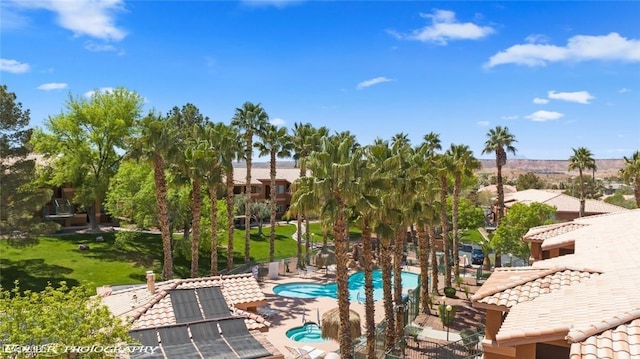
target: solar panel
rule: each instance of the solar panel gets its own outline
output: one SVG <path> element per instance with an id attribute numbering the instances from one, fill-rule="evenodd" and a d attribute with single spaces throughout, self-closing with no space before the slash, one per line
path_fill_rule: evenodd
<path id="1" fill-rule="evenodd" d="M 221 338 L 216 321 L 209 322 L 204 322 L 192 324 L 189 326 L 191 331 L 194 343 L 202 354 L 205 357 L 221 359 L 237 359 L 238 357 L 222 338 Z"/>
<path id="2" fill-rule="evenodd" d="M 170 296 L 177 323 L 186 323 L 203 319 L 194 290 L 193 289 L 181 290 L 179 289 L 170 291 Z"/>
<path id="3" fill-rule="evenodd" d="M 133 331 L 129 332 L 130 336 L 135 340 L 141 343 L 141 345 L 157 348 L 159 348 L 159 344 L 156 331 L 155 329 L 148 329 L 144 330 Z M 162 352 L 158 349 L 153 352 L 155 353 L 135 352 L 131 353 L 130 356 L 131 358 L 140 359 L 154 359 L 163 358 Z"/>
<path id="4" fill-rule="evenodd" d="M 167 358 L 178 358 L 201 359 L 202 357 L 198 352 L 196 348 L 191 341 L 186 326 L 177 326 L 175 327 L 167 327 L 159 328 L 158 331 L 160 335 L 161 343 L 162 348 Z"/>
<path id="5" fill-rule="evenodd" d="M 216 319 L 230 316 L 230 311 L 225 299 L 220 288 L 218 287 L 207 287 L 203 288 L 198 288 L 197 293 L 206 319 Z"/>
<path id="6" fill-rule="evenodd" d="M 241 358 L 246 359 L 263 358 L 261 357 L 271 356 L 271 353 L 262 346 L 249 332 L 243 319 L 239 318 L 237 319 L 223 320 L 219 321 L 220 327 L 224 338 L 227 342 L 239 356 Z"/>

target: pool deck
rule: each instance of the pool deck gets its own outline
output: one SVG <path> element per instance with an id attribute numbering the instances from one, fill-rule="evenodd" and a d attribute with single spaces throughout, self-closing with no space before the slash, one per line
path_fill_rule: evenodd
<path id="1" fill-rule="evenodd" d="M 285 357 L 289 357 L 289 350 L 285 347 L 297 348 L 309 345 L 327 352 L 337 351 L 339 347 L 339 342 L 331 340 L 317 343 L 297 342 L 290 339 L 285 335 L 288 330 L 295 327 L 301 326 L 306 322 L 318 322 L 318 317 L 322 317 L 323 313 L 330 309 L 337 307 L 337 299 L 325 297 L 304 299 L 300 298 L 286 298 L 274 294 L 273 289 L 276 285 L 299 282 L 325 284 L 335 282 L 335 275 L 331 274 L 325 275 L 325 270 L 319 270 L 307 275 L 306 271 L 303 275 L 293 274 L 285 276 L 281 276 L 277 279 L 265 279 L 261 284 L 270 308 L 275 310 L 268 319 L 272 324 L 265 336 Z M 379 324 L 384 318 L 383 300 L 375 302 L 375 321 Z M 363 304 L 351 302 L 350 309 L 356 311 L 360 316 L 364 328 L 365 309 Z M 405 267 L 404 271 L 419 273 L 419 267 Z"/>

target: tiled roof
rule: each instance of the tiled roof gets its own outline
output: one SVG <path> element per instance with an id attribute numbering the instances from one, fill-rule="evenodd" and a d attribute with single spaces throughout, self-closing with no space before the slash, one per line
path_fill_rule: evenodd
<path id="1" fill-rule="evenodd" d="M 494 293 L 486 295 L 482 297 L 474 295 L 473 300 L 482 303 L 501 306 L 509 308 L 519 303 L 532 300 L 542 295 L 558 290 L 563 287 L 574 285 L 592 277 L 598 275 L 598 273 L 560 268 L 553 268 L 548 270 L 541 269 L 528 271 L 527 276 L 515 275 L 502 280 L 500 284 L 494 285 L 489 284 L 487 288 L 493 288 Z M 511 270 L 506 272 L 513 272 L 517 273 L 518 271 Z"/>
<path id="2" fill-rule="evenodd" d="M 563 339 L 572 344 L 572 358 L 629 358 L 624 353 L 629 352 L 639 358 L 640 332 L 638 322 L 640 315 L 640 279 L 638 273 L 640 265 L 637 255 L 640 251 L 640 209 L 607 215 L 585 217 L 572 221 L 575 227 L 571 230 L 560 230 L 561 226 L 538 227 L 527 234 L 534 237 L 548 231 L 542 246 L 570 235 L 574 239 L 575 253 L 537 262 L 523 269 L 498 270 L 485 283 L 472 299 L 479 303 L 491 303 L 508 307 L 508 312 L 496 336 L 497 345 L 509 346 L 540 341 L 540 337 Z M 547 235 L 553 230 L 559 230 L 557 236 Z M 544 284 L 549 290 L 540 290 Z M 556 271 L 557 267 L 565 267 Z"/>
<path id="3" fill-rule="evenodd" d="M 610 359 L 635 358 L 640 357 L 640 320 L 636 319 L 605 331 L 600 334 L 589 337 L 582 341 L 571 345 L 570 354 L 570 359 Z"/>
<path id="4" fill-rule="evenodd" d="M 555 207 L 558 212 L 578 212 L 580 207 L 580 201 L 578 198 L 563 194 L 548 192 L 543 190 L 529 189 L 528 190 L 520 191 L 505 195 L 505 206 L 509 207 L 514 203 L 518 202 L 528 204 L 534 202 L 543 203 Z M 585 212 L 590 214 L 607 213 L 615 213 L 629 211 L 625 208 L 613 205 L 599 200 L 587 199 L 585 202 Z"/>
<path id="5" fill-rule="evenodd" d="M 586 224 L 583 224 L 571 222 L 564 222 L 566 223 L 561 223 L 542 226 L 534 227 L 529 230 L 524 236 L 523 240 L 529 242 L 542 242 L 546 240 L 557 236 L 563 234 L 571 232 L 582 227 L 586 226 Z"/>
<path id="6" fill-rule="evenodd" d="M 251 273 L 236 275 L 181 279 L 155 283 L 155 291 L 152 295 L 147 288 L 146 284 L 121 290 L 111 291 L 104 287 L 98 288 L 98 293 L 103 295 L 103 302 L 111 311 L 115 315 L 126 319 L 132 322 L 132 328 L 137 329 L 155 327 L 176 324 L 176 321 L 169 293 L 174 289 L 185 289 L 211 287 L 216 286 L 220 287 L 226 302 L 229 306 L 234 307 L 243 304 L 261 305 L 265 302 L 266 298 L 258 283 Z M 261 316 L 234 308 L 230 308 L 230 315 L 234 314 L 244 317 L 248 329 L 258 329 L 270 326 L 270 323 L 265 320 Z"/>
<path id="7" fill-rule="evenodd" d="M 290 183 L 292 183 L 300 177 L 300 168 L 276 168 L 276 180 L 285 180 Z M 260 184 L 264 181 L 270 181 L 270 168 L 251 168 L 251 180 L 252 184 Z M 246 167 L 234 167 L 233 172 L 234 179 L 234 184 L 239 185 L 244 185 L 246 181 Z"/>

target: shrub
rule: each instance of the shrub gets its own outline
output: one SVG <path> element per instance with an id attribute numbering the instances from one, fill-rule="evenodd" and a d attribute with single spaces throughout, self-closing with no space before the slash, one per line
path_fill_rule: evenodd
<path id="1" fill-rule="evenodd" d="M 463 290 L 466 298 L 468 301 L 470 297 L 470 288 L 467 286 L 462 287 Z"/>
<path id="2" fill-rule="evenodd" d="M 447 298 L 455 298 L 456 294 L 456 289 L 453 287 L 445 287 L 444 289 L 444 293 Z"/>
<path id="3" fill-rule="evenodd" d="M 440 304 L 438 307 L 438 314 L 442 322 L 443 326 L 450 326 L 454 321 L 456 314 L 456 306 L 452 305 L 451 307 L 451 311 L 449 312 L 448 313 L 446 307 L 448 306 L 444 304 Z"/>
<path id="4" fill-rule="evenodd" d="M 482 277 L 483 279 L 487 279 L 491 276 L 492 272 L 484 272 L 482 273 Z"/>

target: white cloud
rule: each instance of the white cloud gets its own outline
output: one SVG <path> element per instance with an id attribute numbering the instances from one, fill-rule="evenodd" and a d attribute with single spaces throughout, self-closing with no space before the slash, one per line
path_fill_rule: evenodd
<path id="1" fill-rule="evenodd" d="M 111 87 L 104 87 L 97 90 L 97 92 L 101 93 L 106 93 L 111 92 L 115 89 Z M 90 98 L 96 93 L 96 90 L 91 90 L 84 93 L 84 95 L 85 97 Z"/>
<path id="2" fill-rule="evenodd" d="M 356 87 L 359 90 L 375 85 L 380 83 L 389 82 L 393 81 L 394 80 L 384 77 L 377 77 L 372 79 L 364 81 L 359 83 Z"/>
<path id="3" fill-rule="evenodd" d="M 548 43 L 550 39 L 546 36 L 541 34 L 531 34 L 525 38 L 525 42 L 532 44 L 536 44 L 535 43 L 539 44 Z"/>
<path id="4" fill-rule="evenodd" d="M 550 101 L 547 99 L 535 97 L 532 102 L 535 104 L 546 104 Z"/>
<path id="5" fill-rule="evenodd" d="M 8 59 L 0 58 L 0 72 L 4 71 L 7 72 L 16 74 L 28 72 L 30 69 L 30 65 L 26 63 L 21 63 L 18 61 L 12 59 Z"/>
<path id="6" fill-rule="evenodd" d="M 631 89 L 627 88 L 622 88 L 617 92 L 622 93 L 626 93 L 631 92 Z"/>
<path id="7" fill-rule="evenodd" d="M 66 83 L 46 83 L 37 87 L 37 89 L 46 91 L 57 90 L 68 88 L 68 84 Z"/>
<path id="8" fill-rule="evenodd" d="M 114 52 L 119 50 L 114 46 L 109 44 L 97 44 L 93 42 L 87 42 L 84 47 L 87 50 L 93 52 Z"/>
<path id="9" fill-rule="evenodd" d="M 286 122 L 284 119 L 280 118 L 273 118 L 275 119 L 270 119 L 270 121 L 269 121 L 272 125 L 279 126 L 283 126 L 287 123 Z"/>
<path id="10" fill-rule="evenodd" d="M 556 120 L 564 116 L 563 114 L 558 112 L 552 111 L 539 110 L 525 117 L 533 121 L 540 122 L 544 122 L 554 120 Z"/>
<path id="11" fill-rule="evenodd" d="M 574 102 L 584 104 L 589 104 L 591 100 L 595 98 L 595 97 L 591 95 L 588 91 L 566 92 L 557 92 L 553 91 L 548 91 L 548 98 L 552 99 L 565 101 L 570 102 Z"/>
<path id="12" fill-rule="evenodd" d="M 120 41 L 126 36 L 126 32 L 115 24 L 115 18 L 114 13 L 124 10 L 124 0 L 82 0 L 64 1 L 58 0 L 54 1 L 48 0 L 32 0 L 28 1 L 13 1 L 16 5 L 24 8 L 45 9 L 53 12 L 57 14 L 57 23 L 64 28 L 73 31 L 77 37 L 84 35 L 109 41 Z"/>
<path id="13" fill-rule="evenodd" d="M 504 120 L 515 120 L 519 118 L 519 116 L 517 115 L 510 115 L 506 116 L 502 116 L 501 119 Z"/>
<path id="14" fill-rule="evenodd" d="M 462 23 L 458 22 L 453 11 L 435 9 L 432 14 L 427 14 L 421 13 L 420 16 L 431 20 L 431 24 L 422 28 L 413 30 L 410 34 L 403 34 L 393 31 L 387 31 L 400 39 L 414 40 L 424 42 L 429 42 L 441 45 L 446 45 L 448 41 L 459 40 L 475 40 L 483 38 L 495 32 L 494 29 L 488 26 L 480 26 L 471 22 Z"/>
<path id="15" fill-rule="evenodd" d="M 489 126 L 490 122 L 488 121 L 479 121 L 476 123 L 480 126 L 484 127 Z"/>
<path id="16" fill-rule="evenodd" d="M 566 46 L 560 46 L 544 44 L 517 44 L 492 56 L 485 66 L 490 67 L 506 64 L 513 64 L 531 66 L 544 66 L 551 62 L 570 61 L 576 62 L 594 60 L 615 60 L 633 62 L 640 62 L 640 40 L 624 38 L 617 33 L 613 32 L 607 35 L 597 36 L 579 35 L 569 38 Z"/>

